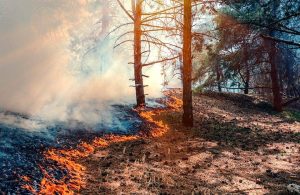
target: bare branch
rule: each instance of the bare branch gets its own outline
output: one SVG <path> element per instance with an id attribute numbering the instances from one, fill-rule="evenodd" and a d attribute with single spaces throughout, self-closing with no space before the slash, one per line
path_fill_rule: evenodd
<path id="1" fill-rule="evenodd" d="M 121 4 L 120 0 L 117 0 L 118 3 L 122 9 L 126 14 L 126 15 L 134 21 L 135 20 L 133 16 L 127 11 L 129 10 L 126 10 L 126 9 L 122 3 Z"/>
<path id="2" fill-rule="evenodd" d="M 129 42 L 133 42 L 133 40 L 126 40 L 124 41 L 123 41 L 118 44 L 114 46 L 114 49 L 125 43 Z"/>
<path id="3" fill-rule="evenodd" d="M 180 57 L 178 56 L 180 55 L 176 56 L 172 58 L 165 58 L 161 60 L 153 62 L 147 63 L 148 64 L 143 64 L 143 68 L 145 66 L 155 65 L 153 64 L 161 63 L 167 61 L 174 60 Z"/>

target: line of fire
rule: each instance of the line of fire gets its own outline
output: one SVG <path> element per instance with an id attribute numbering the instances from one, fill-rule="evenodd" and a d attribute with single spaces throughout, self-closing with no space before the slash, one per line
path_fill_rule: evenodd
<path id="1" fill-rule="evenodd" d="M 26 1 L 0 0 L 0 194 L 49 195 L 98 194 L 135 194 L 140 195 L 167 194 L 300 194 L 300 0 L 76 0 Z"/>

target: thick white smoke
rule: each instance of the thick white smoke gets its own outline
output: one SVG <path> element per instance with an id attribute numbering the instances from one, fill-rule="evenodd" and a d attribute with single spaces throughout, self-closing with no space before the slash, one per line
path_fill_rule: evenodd
<path id="1" fill-rule="evenodd" d="M 113 41 L 99 39 L 101 25 L 97 25 L 103 11 L 101 7 L 103 0 L 53 0 L 49 1 L 41 0 L 30 0 L 22 1 L 0 0 L 0 7 L 0 105 L 0 109 L 23 113 L 47 120 L 71 121 L 75 120 L 90 123 L 99 123 L 99 119 L 105 122 L 111 118 L 109 104 L 124 103 L 134 103 L 134 89 L 129 87 L 133 83 L 129 80 L 133 74 L 132 66 L 127 63 L 132 59 L 132 49 L 130 44 L 116 52 L 112 50 Z M 152 77 L 144 82 L 150 85 L 146 92 L 153 96 L 159 96 L 162 82 L 159 66 L 149 69 L 146 73 Z M 119 17 L 123 17 L 122 13 Z"/>
<path id="2" fill-rule="evenodd" d="M 76 51 L 69 47 L 84 45 L 79 43 L 86 41 L 79 39 L 90 36 L 91 32 L 95 30 L 95 24 L 102 14 L 97 9 L 97 2 L 93 2 L 81 0 L 64 1 L 58 0 L 45 1 L 37 0 L 18 1 L 2 0 L 0 4 L 0 35 L 0 105 L 1 109 L 25 113 L 45 118 L 49 120 L 81 120 L 93 122 L 99 121 L 99 116 L 95 114 L 93 106 L 103 110 L 104 118 L 108 117 L 106 112 L 109 108 L 106 102 L 132 101 L 133 91 L 129 87 L 128 75 L 130 71 L 124 57 L 126 54 L 116 56 L 111 52 L 109 45 L 99 45 L 103 48 L 107 47 L 109 51 L 101 50 L 110 58 L 115 59 L 108 61 L 112 64 L 107 64 L 95 55 L 89 55 L 89 61 L 94 63 L 94 67 L 106 66 L 105 72 L 85 75 L 81 72 L 80 67 L 86 65 L 79 59 L 84 48 L 80 48 Z"/>

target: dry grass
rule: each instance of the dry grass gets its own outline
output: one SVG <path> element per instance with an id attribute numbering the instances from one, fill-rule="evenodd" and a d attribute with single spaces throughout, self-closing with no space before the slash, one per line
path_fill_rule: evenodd
<path id="1" fill-rule="evenodd" d="M 86 167 L 87 183 L 86 188 L 81 190 L 80 194 L 199 194 L 226 193 L 249 194 L 277 194 L 285 191 L 287 185 L 291 183 L 300 184 L 300 123 L 276 114 L 265 108 L 253 98 L 211 94 L 207 95 L 198 95 L 194 96 L 195 118 L 195 128 L 187 129 L 180 125 L 181 115 L 180 111 L 159 112 L 155 114 L 154 119 L 168 125 L 169 129 L 162 137 L 148 138 L 113 144 L 104 149 L 97 149 L 87 158 L 81 159 L 80 163 Z"/>

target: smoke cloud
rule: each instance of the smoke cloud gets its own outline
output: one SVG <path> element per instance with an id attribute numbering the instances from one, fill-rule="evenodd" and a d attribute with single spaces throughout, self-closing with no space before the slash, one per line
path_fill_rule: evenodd
<path id="1" fill-rule="evenodd" d="M 126 53 L 116 55 L 111 48 L 110 42 L 99 42 L 95 41 L 96 49 L 86 56 L 83 62 L 82 57 L 82 52 L 87 49 L 83 43 L 90 41 L 89 37 L 96 28 L 95 24 L 101 14 L 101 9 L 97 10 L 101 4 L 97 1 L 74 0 L 70 1 L 53 0 L 49 1 L 37 0 L 16 1 L 2 0 L 0 4 L 0 95 L 0 109 L 24 113 L 52 120 L 82 120 L 88 122 L 99 122 L 99 113 L 94 112 L 95 108 L 103 110 L 104 117 L 108 118 L 109 104 L 116 103 L 133 103 L 134 91 L 129 88 L 129 78 L 132 71 L 127 63 Z M 106 57 L 101 59 L 101 55 Z M 90 69 L 88 73 L 85 69 Z M 106 69 L 101 71 L 96 70 Z"/>
<path id="2" fill-rule="evenodd" d="M 134 88 L 128 87 L 134 83 L 129 80 L 133 75 L 132 65 L 127 64 L 132 60 L 132 46 L 129 44 L 114 52 L 113 46 L 114 42 L 112 37 L 104 39 L 103 30 L 99 24 L 103 12 L 110 13 L 110 11 L 104 10 L 102 6 L 104 0 L 53 0 L 49 1 L 41 0 L 30 0 L 22 1 L 0 0 L 0 7 L 0 109 L 27 114 L 33 117 L 38 117 L 44 120 L 55 121 L 82 121 L 90 124 L 109 121 L 112 117 L 110 104 L 126 104 L 135 103 L 135 95 Z M 150 79 L 145 79 L 145 84 L 150 86 L 145 91 L 151 97 L 157 97 L 161 95 L 161 85 L 163 81 L 160 72 L 160 65 L 146 69 L 144 73 L 150 76 Z M 120 14 L 117 19 L 124 21 L 122 11 L 115 11 L 113 15 Z M 112 27 L 114 21 L 110 21 Z"/>

